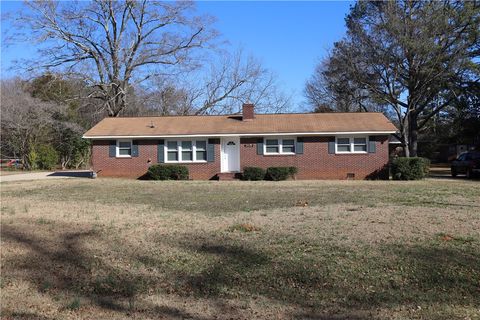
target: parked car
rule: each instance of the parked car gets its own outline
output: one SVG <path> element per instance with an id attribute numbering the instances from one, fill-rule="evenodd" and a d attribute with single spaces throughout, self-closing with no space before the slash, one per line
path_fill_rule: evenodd
<path id="1" fill-rule="evenodd" d="M 451 167 L 451 173 L 452 177 L 456 177 L 458 173 L 459 174 L 465 174 L 468 179 L 480 173 L 480 151 L 468 151 L 470 152 L 465 152 L 460 155 L 452 162 Z"/>

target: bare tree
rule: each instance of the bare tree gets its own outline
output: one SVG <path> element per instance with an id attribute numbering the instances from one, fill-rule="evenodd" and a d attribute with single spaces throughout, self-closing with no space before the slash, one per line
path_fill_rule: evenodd
<path id="1" fill-rule="evenodd" d="M 222 52 L 220 59 L 212 58 L 213 62 L 209 64 L 209 69 L 187 75 L 183 74 L 179 77 L 162 77 L 151 83 L 149 87 L 150 93 L 147 98 L 149 109 L 159 114 L 218 114 L 233 113 L 238 111 L 243 102 L 250 102 L 255 104 L 257 112 L 279 112 L 287 110 L 290 106 L 290 98 L 280 90 L 276 76 L 262 65 L 259 61 L 250 56 L 245 57 L 241 49 L 232 54 Z"/>
<path id="2" fill-rule="evenodd" d="M 477 1 L 421 1 L 399 0 L 386 2 L 368 1 L 357 2 L 346 19 L 347 25 L 347 36 L 335 44 L 330 62 L 353 84 L 354 88 L 368 93 L 369 98 L 389 106 L 396 119 L 407 156 L 416 156 L 419 131 L 435 116 L 457 100 L 465 89 L 480 82 L 479 62 L 480 52 L 479 42 L 480 30 L 480 7 Z"/>
<path id="3" fill-rule="evenodd" d="M 364 112 L 371 111 L 380 112 L 385 110 L 385 105 L 378 101 L 373 101 L 371 97 L 367 91 L 358 87 L 355 83 L 343 70 L 342 62 L 337 60 L 335 56 L 331 56 L 326 59 L 317 65 L 313 74 L 310 79 L 306 82 L 304 92 L 308 105 L 314 109 L 314 112 Z"/>
<path id="4" fill-rule="evenodd" d="M 89 96 L 102 102 L 101 106 L 106 110 L 109 116 L 118 116 L 127 108 L 129 87 L 134 87 L 154 75 L 172 72 L 172 68 L 194 68 L 198 49 L 207 46 L 217 33 L 209 27 L 213 19 L 207 16 L 196 16 L 192 14 L 193 4 L 189 1 L 169 2 L 124 0 L 120 1 L 106 0 L 85 1 L 28 1 L 24 3 L 28 8 L 16 19 L 17 27 L 22 28 L 28 33 L 25 40 L 32 41 L 32 36 L 40 44 L 39 55 L 41 60 L 32 61 L 29 68 L 56 69 L 60 68 L 63 72 L 81 75 L 92 89 Z"/>
<path id="5" fill-rule="evenodd" d="M 28 155 L 34 145 L 43 138 L 52 122 L 52 113 L 59 110 L 59 106 L 55 104 L 44 102 L 39 99 L 32 98 L 26 89 L 26 83 L 18 79 L 15 79 L 1 82 L 1 127 L 2 137 L 1 142 L 2 152 L 2 156 L 7 155 L 20 158 L 28 169 L 30 165 L 28 159 Z"/>

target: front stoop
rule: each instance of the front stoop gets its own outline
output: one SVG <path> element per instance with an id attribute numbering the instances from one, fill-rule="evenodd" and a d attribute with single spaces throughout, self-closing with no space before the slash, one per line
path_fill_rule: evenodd
<path id="1" fill-rule="evenodd" d="M 222 181 L 230 181 L 237 180 L 241 178 L 241 173 L 237 172 L 230 172 L 226 173 L 218 173 L 216 174 L 217 180 Z"/>

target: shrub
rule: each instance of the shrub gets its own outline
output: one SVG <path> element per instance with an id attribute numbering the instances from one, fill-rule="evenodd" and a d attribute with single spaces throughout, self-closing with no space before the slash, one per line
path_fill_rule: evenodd
<path id="1" fill-rule="evenodd" d="M 26 157 L 26 167 L 31 170 L 36 170 L 38 167 L 38 154 L 35 149 L 35 148 L 32 147 L 32 148 L 29 152 Z"/>
<path id="2" fill-rule="evenodd" d="M 58 165 L 59 157 L 57 151 L 50 145 L 40 145 L 37 149 L 37 157 L 36 161 L 39 168 L 45 170 L 50 170 L 56 167 L 57 163 Z"/>
<path id="3" fill-rule="evenodd" d="M 177 165 L 152 165 L 148 170 L 148 178 L 152 180 L 187 180 L 189 176 L 189 172 L 187 166 Z"/>
<path id="4" fill-rule="evenodd" d="M 242 179 L 245 180 L 257 181 L 262 180 L 266 177 L 265 176 L 266 173 L 264 169 L 259 167 L 245 167 L 243 172 Z"/>
<path id="5" fill-rule="evenodd" d="M 400 158 L 393 159 L 391 163 L 391 168 L 392 176 L 394 180 L 419 180 L 424 178 L 428 176 L 429 170 L 430 162 L 427 158 L 414 157 L 410 158 L 402 157 L 398 157 Z"/>
<path id="6" fill-rule="evenodd" d="M 265 177 L 267 180 L 278 181 L 285 180 L 290 177 L 293 177 L 298 171 L 299 170 L 295 167 L 270 167 L 266 170 L 266 174 Z"/>

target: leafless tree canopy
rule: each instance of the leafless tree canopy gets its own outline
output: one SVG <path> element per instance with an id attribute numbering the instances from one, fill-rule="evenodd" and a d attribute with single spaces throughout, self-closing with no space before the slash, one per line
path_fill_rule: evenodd
<path id="1" fill-rule="evenodd" d="M 144 112 L 163 115 L 174 114 L 210 114 L 233 113 L 238 111 L 243 102 L 250 102 L 255 104 L 257 112 L 278 112 L 287 110 L 290 106 L 290 98 L 278 89 L 278 82 L 275 75 L 263 67 L 260 62 L 250 56 L 245 57 L 244 53 L 240 50 L 233 54 L 224 53 L 216 60 L 206 66 L 207 70 L 183 74 L 179 77 L 156 77 L 154 81 L 150 82 L 148 87 L 143 94 L 146 107 Z"/>
<path id="2" fill-rule="evenodd" d="M 81 108 L 93 114 L 92 118 L 97 119 L 105 114 L 109 116 L 151 114 L 205 114 L 235 112 L 243 102 L 255 103 L 259 112 L 278 112 L 289 108 L 289 98 L 279 90 L 276 77 L 252 57 L 244 55 L 241 50 L 231 54 L 217 46 L 217 33 L 212 27 L 212 17 L 195 15 L 193 3 L 189 1 L 171 2 L 123 0 L 119 1 L 95 0 L 91 1 L 67 1 L 63 2 L 43 1 L 25 2 L 29 8 L 16 18 L 16 29 L 21 31 L 14 39 L 21 40 L 31 41 L 32 37 L 40 44 L 39 60 L 20 63 L 29 70 L 40 70 L 61 74 L 87 84 L 78 89 L 78 98 L 82 99 Z"/>
<path id="3" fill-rule="evenodd" d="M 60 68 L 64 71 L 85 77 L 92 89 L 90 96 L 101 101 L 109 116 L 118 116 L 127 105 L 128 86 L 134 86 L 155 75 L 172 72 L 171 67 L 182 68 L 194 68 L 197 49 L 207 46 L 216 35 L 215 31 L 210 28 L 211 17 L 193 15 L 193 3 L 188 1 L 171 2 L 145 1 L 110 1 L 96 0 L 94 1 L 65 1 L 61 2 L 45 1 L 25 2 L 29 8 L 17 20 L 17 24 L 21 25 L 31 40 L 32 36 L 41 44 L 40 55 L 42 61 L 31 61 L 30 67 L 50 69 Z"/>
<path id="4" fill-rule="evenodd" d="M 359 88 L 355 83 L 343 70 L 342 62 L 337 60 L 335 56 L 330 56 L 317 65 L 313 74 L 310 79 L 306 82 L 304 92 L 308 105 L 313 108 L 315 112 L 380 112 L 385 111 L 385 105 L 380 101 L 375 101 L 366 90 Z"/>
<path id="5" fill-rule="evenodd" d="M 0 87 L 1 91 L 1 152 L 2 157 L 11 157 L 21 159 L 25 169 L 31 169 L 34 164 L 30 156 L 39 146 L 51 145 L 57 151 L 63 168 L 69 167 L 72 163 L 75 167 L 85 165 L 89 158 L 88 142 L 80 139 L 85 129 L 72 119 L 67 105 L 53 99 L 55 93 L 60 92 L 58 87 L 49 91 L 50 97 L 37 98 L 32 96 L 32 83 L 17 79 L 2 80 Z"/>

